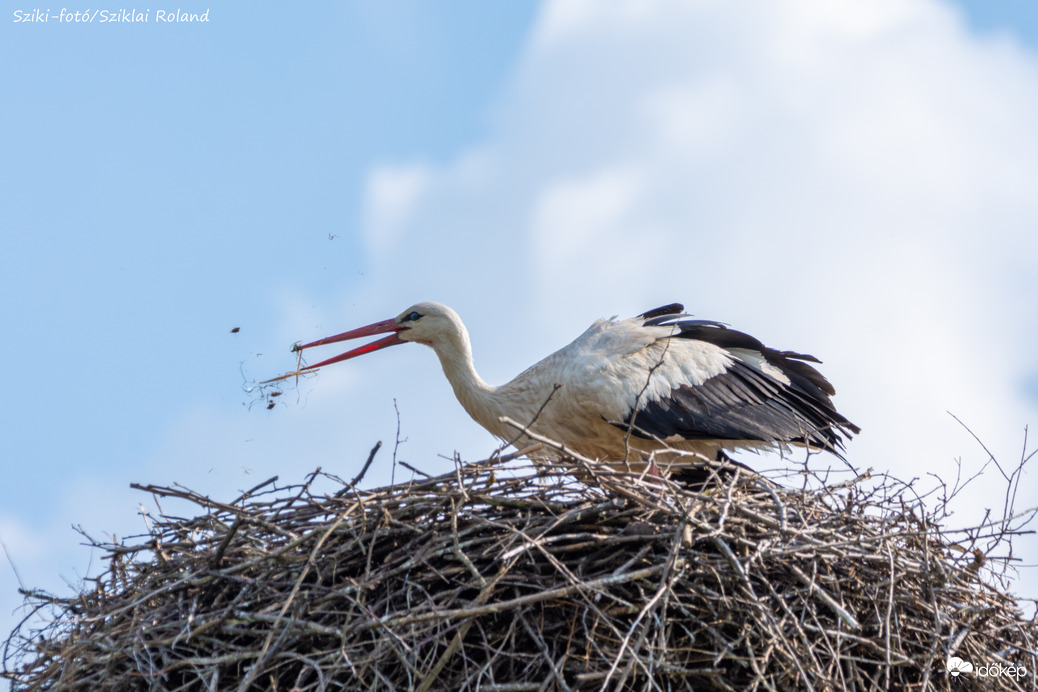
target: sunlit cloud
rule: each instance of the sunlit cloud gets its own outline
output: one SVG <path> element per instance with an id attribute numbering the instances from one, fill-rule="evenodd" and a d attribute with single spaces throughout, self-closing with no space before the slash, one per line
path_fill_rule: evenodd
<path id="1" fill-rule="evenodd" d="M 782 3 L 548 2 L 499 104 L 491 137 L 473 145 L 488 175 L 463 177 L 463 160 L 434 167 L 421 161 L 395 162 L 401 171 L 422 170 L 422 185 L 437 194 L 411 195 L 393 236 L 398 252 L 378 259 L 375 275 L 388 294 L 426 299 L 428 291 L 456 297 L 473 333 L 477 361 L 497 363 L 504 379 L 579 334 L 595 318 L 681 300 L 698 316 L 732 322 L 774 346 L 815 352 L 838 389 L 837 403 L 865 432 L 849 447 L 851 463 L 907 476 L 954 475 L 956 457 L 979 469 L 987 454 L 947 412 L 963 420 L 1006 465 L 1019 458 L 1024 430 L 1038 411 L 1024 384 L 1035 373 L 1038 320 L 1026 297 L 1038 250 L 1032 221 L 1038 217 L 1038 60 L 1007 40 L 980 39 L 969 33 L 953 10 L 932 0 Z M 975 507 L 999 505 L 1002 480 L 995 472 L 976 482 Z M 459 431 L 452 425 L 433 438 L 441 451 Z M 436 362 L 423 359 L 422 384 Z M 371 192 L 386 168 L 371 172 Z"/>

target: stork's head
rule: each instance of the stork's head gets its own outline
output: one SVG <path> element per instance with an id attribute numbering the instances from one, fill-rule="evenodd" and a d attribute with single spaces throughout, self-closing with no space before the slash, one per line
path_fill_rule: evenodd
<path id="1" fill-rule="evenodd" d="M 394 323 L 399 331 L 395 334 L 399 340 L 420 343 L 432 347 L 457 337 L 462 328 L 461 320 L 455 311 L 444 305 L 433 302 L 423 302 L 409 307 L 394 319 L 389 321 Z"/>
<path id="2" fill-rule="evenodd" d="M 409 307 L 396 317 L 302 345 L 296 344 L 292 351 L 300 351 L 314 347 L 385 333 L 391 335 L 354 349 L 340 355 L 300 369 L 296 372 L 268 381 L 272 382 L 388 347 L 409 342 L 421 343 L 436 348 L 440 345 L 462 338 L 467 338 L 459 316 L 450 307 L 434 302 L 422 302 Z"/>

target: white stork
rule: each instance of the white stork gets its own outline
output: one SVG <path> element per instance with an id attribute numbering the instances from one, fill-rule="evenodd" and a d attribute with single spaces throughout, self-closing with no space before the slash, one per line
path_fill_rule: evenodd
<path id="1" fill-rule="evenodd" d="M 503 420 L 515 421 L 537 437 L 553 440 L 579 455 L 604 462 L 688 466 L 726 457 L 724 451 L 784 447 L 790 443 L 826 450 L 839 456 L 845 437 L 860 430 L 835 410 L 830 399 L 835 389 L 809 362 L 821 362 L 812 356 L 768 348 L 753 337 L 716 322 L 690 319 L 680 304 L 667 305 L 626 320 L 598 320 L 572 343 L 541 361 L 502 386 L 487 385 L 475 371 L 467 328 L 453 309 L 434 302 L 422 302 L 406 309 L 397 317 L 295 347 L 295 351 L 389 332 L 389 336 L 284 376 L 289 377 L 390 346 L 414 341 L 433 348 L 460 403 L 473 419 L 496 436 L 520 448 L 533 442 Z M 550 460 L 559 453 L 547 448 L 539 455 Z"/>

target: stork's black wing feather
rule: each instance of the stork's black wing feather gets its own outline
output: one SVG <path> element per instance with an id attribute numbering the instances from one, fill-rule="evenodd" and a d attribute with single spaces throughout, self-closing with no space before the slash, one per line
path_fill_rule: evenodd
<path id="1" fill-rule="evenodd" d="M 667 397 L 641 403 L 637 411 L 632 411 L 620 426 L 640 437 L 662 439 L 678 436 L 685 439 L 750 440 L 768 442 L 796 442 L 831 451 L 839 456 L 845 436 L 858 433 L 860 429 L 835 410 L 830 397 L 836 392 L 826 378 L 807 362 L 820 362 L 812 356 L 765 347 L 758 339 L 715 322 L 683 319 L 687 315 L 661 312 L 663 308 L 646 314 L 646 326 L 675 326 L 678 330 L 671 338 L 693 339 L 710 343 L 729 351 L 734 356 L 731 364 L 725 371 L 696 386 L 688 384 L 675 387 Z M 740 359 L 740 350 L 762 359 L 782 374 L 788 382 Z"/>
<path id="2" fill-rule="evenodd" d="M 683 305 L 679 303 L 674 303 L 648 311 L 638 316 L 646 319 L 648 324 L 657 318 L 664 317 L 671 319 L 675 316 L 680 316 L 684 309 Z"/>

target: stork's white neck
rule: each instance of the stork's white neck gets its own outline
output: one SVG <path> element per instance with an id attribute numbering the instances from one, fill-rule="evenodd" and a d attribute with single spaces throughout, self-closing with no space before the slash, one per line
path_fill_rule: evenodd
<path id="1" fill-rule="evenodd" d="M 430 344 L 438 356 L 443 370 L 459 401 L 472 418 L 495 435 L 504 436 L 508 434 L 508 429 L 498 420 L 504 413 L 500 406 L 501 402 L 498 393 L 498 387 L 487 384 L 479 375 L 475 369 L 469 337 L 464 325 L 458 324 L 458 330 Z"/>

